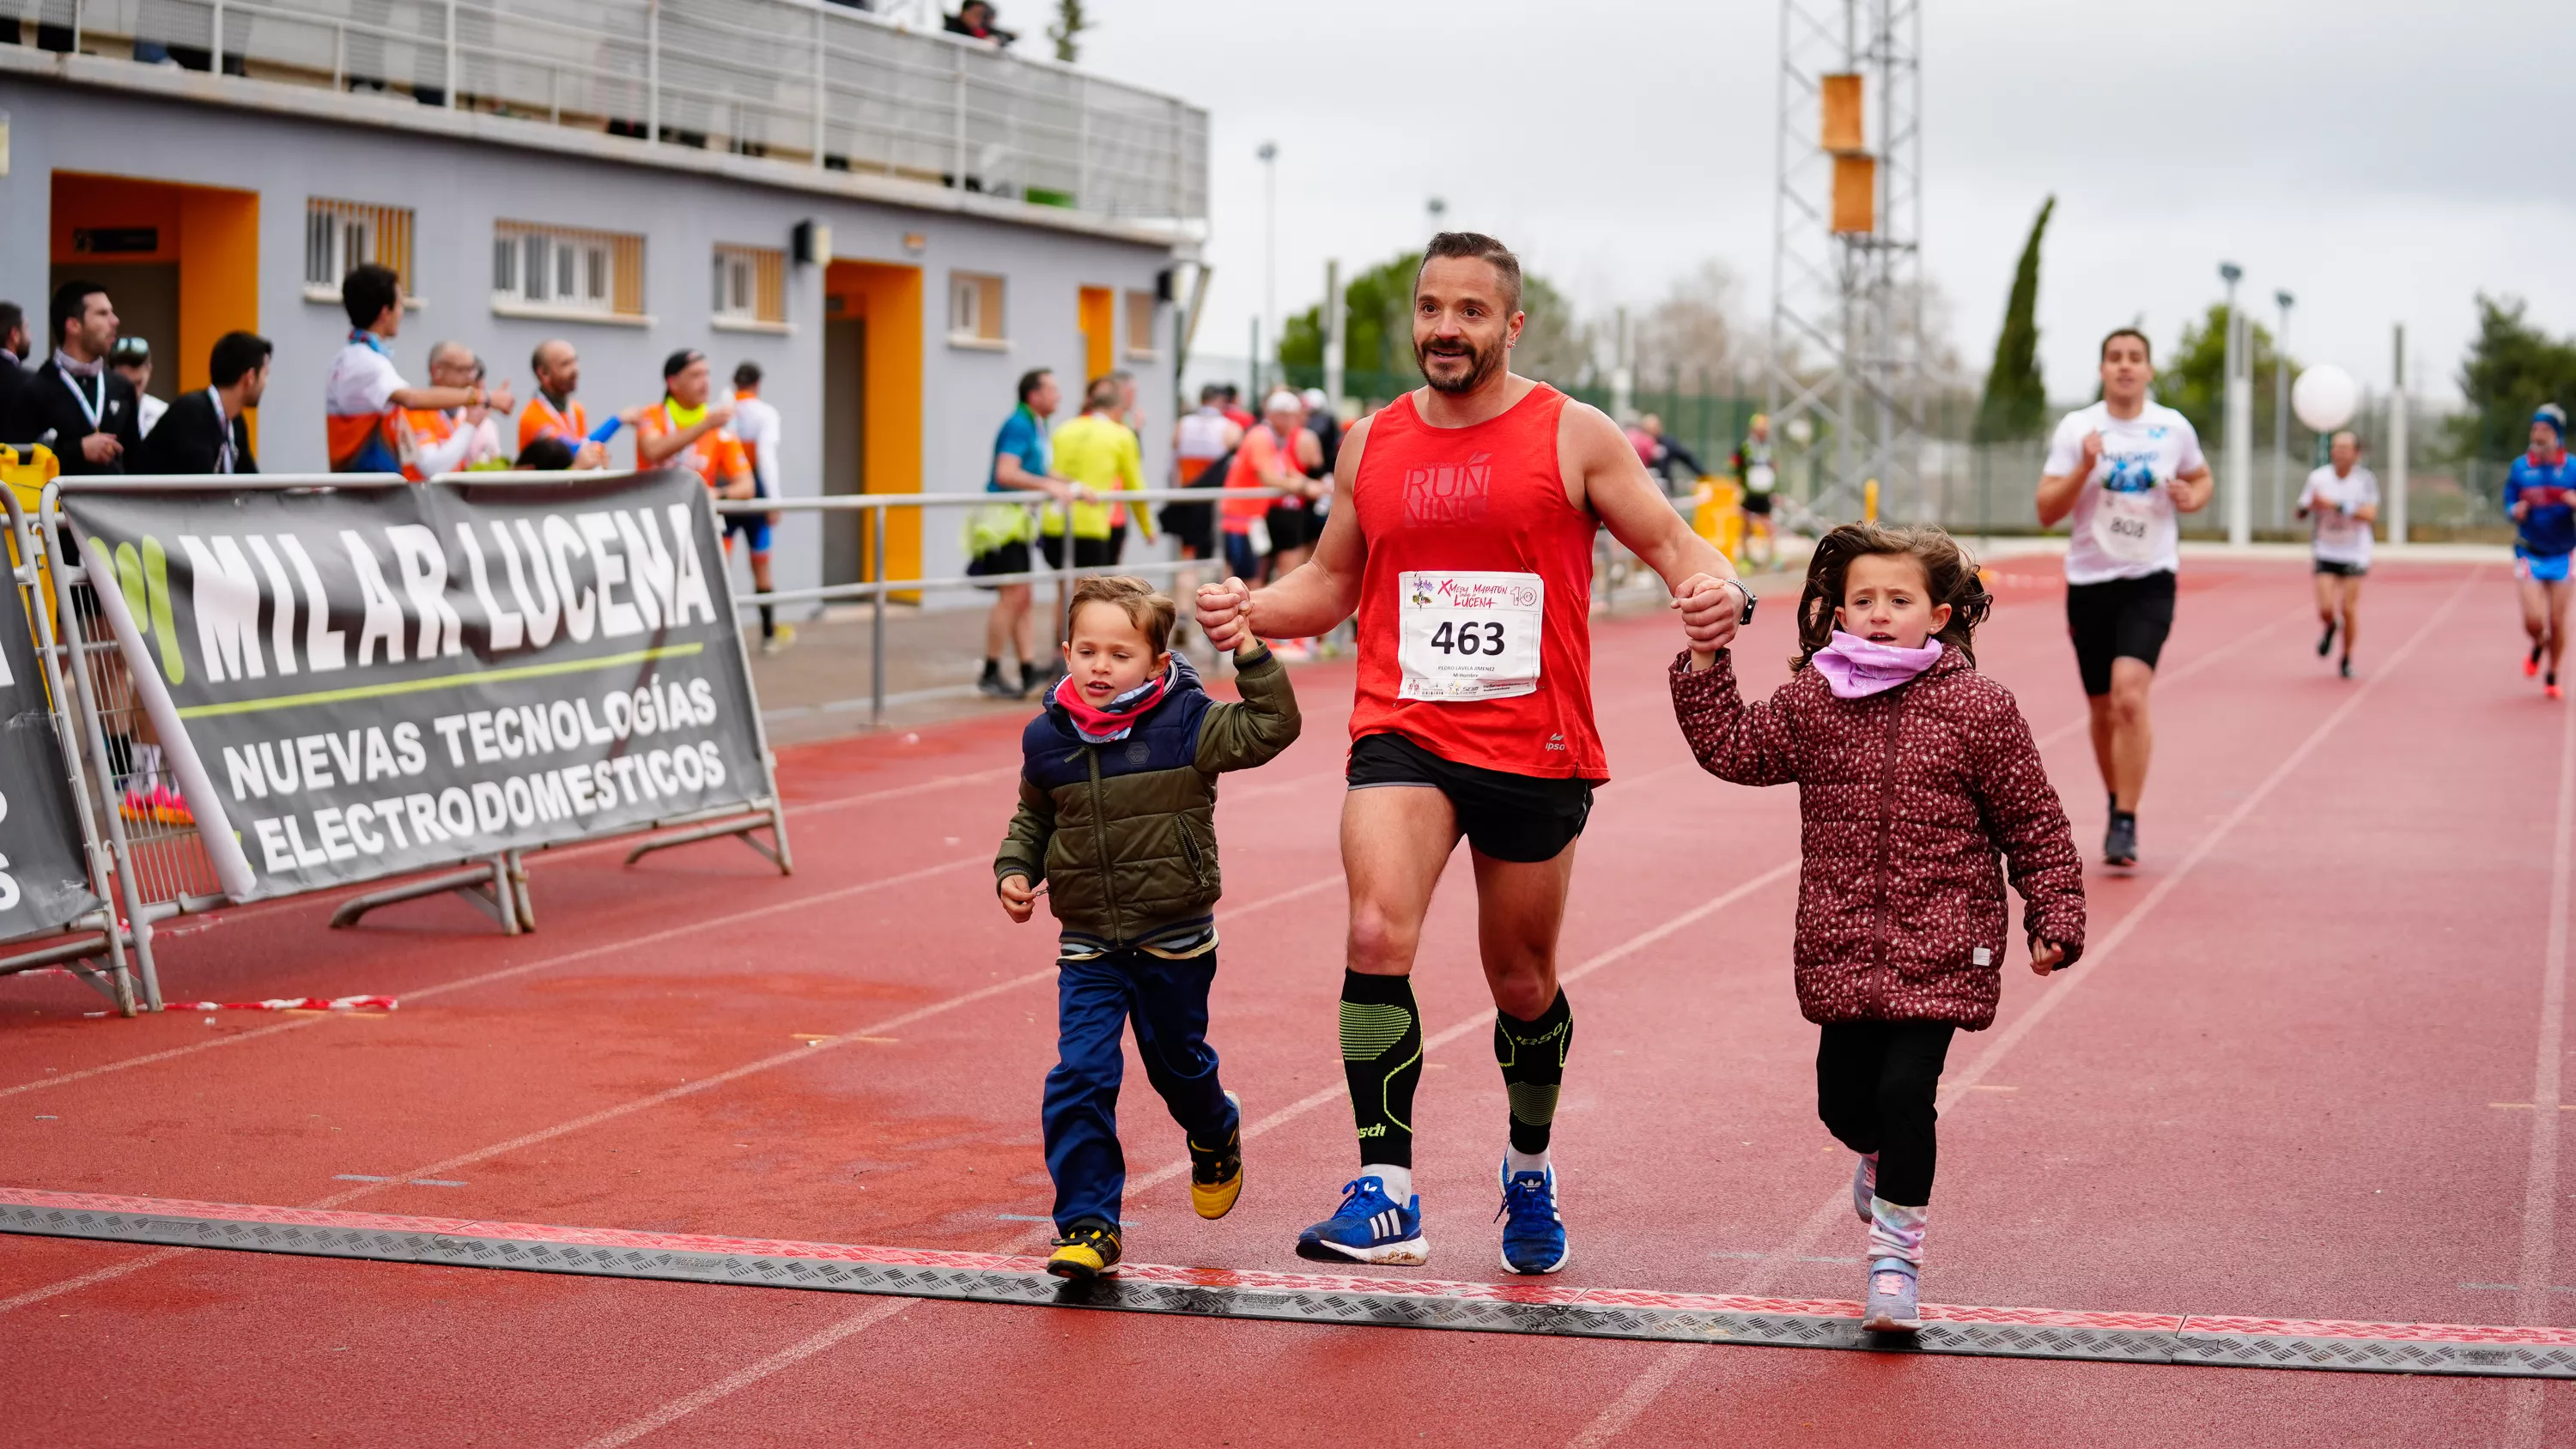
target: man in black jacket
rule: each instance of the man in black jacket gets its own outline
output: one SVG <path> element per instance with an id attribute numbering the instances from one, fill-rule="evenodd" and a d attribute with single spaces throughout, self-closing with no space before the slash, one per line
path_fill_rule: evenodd
<path id="1" fill-rule="evenodd" d="M 29 441 L 14 436 L 10 429 L 19 398 L 28 380 L 26 357 L 31 348 L 22 310 L 15 302 L 0 301 L 0 443 Z"/>
<path id="2" fill-rule="evenodd" d="M 273 345 L 265 338 L 242 330 L 225 334 L 213 347 L 210 363 L 211 387 L 183 395 L 172 404 L 143 444 L 132 472 L 155 474 L 249 474 L 258 472 L 244 415 L 262 402 Z"/>
<path id="3" fill-rule="evenodd" d="M 125 473 L 127 456 L 141 445 L 138 407 L 133 386 L 105 363 L 118 332 L 118 320 L 104 287 L 92 281 L 72 281 L 55 291 L 49 310 L 49 335 L 54 353 L 21 389 L 9 425 L 0 429 L 0 437 L 11 442 L 44 442 L 56 455 L 61 475 L 76 476 Z"/>

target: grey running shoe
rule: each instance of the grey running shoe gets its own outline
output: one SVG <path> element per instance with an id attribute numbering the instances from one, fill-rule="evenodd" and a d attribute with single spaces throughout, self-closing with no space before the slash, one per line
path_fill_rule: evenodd
<path id="1" fill-rule="evenodd" d="M 1918 1304 L 1918 1273 L 1915 1266 L 1895 1258 L 1881 1258 L 1871 1266 L 1862 1320 L 1863 1330 L 1877 1332 L 1914 1332 L 1923 1327 Z"/>

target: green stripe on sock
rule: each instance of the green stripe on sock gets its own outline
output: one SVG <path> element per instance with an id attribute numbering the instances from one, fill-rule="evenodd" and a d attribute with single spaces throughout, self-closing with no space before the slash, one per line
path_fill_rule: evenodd
<path id="1" fill-rule="evenodd" d="M 1375 1061 L 1402 1038 L 1412 1021 L 1412 1013 L 1401 1006 L 1344 1001 L 1340 1003 L 1340 1030 L 1343 1055 L 1347 1062 Z"/>

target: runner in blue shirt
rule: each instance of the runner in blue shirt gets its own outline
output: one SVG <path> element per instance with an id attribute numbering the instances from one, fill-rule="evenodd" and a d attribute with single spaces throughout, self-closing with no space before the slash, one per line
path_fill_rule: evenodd
<path id="1" fill-rule="evenodd" d="M 1026 372 L 1018 382 L 1018 405 L 998 430 L 985 491 L 994 494 L 1041 492 L 1058 501 L 1088 492 L 1052 472 L 1046 424 L 1062 398 L 1052 371 L 1041 368 Z M 1020 698 L 1044 684 L 1061 664 L 1041 665 L 1035 651 L 1032 585 L 1024 581 L 989 585 L 997 595 L 987 621 L 985 657 L 977 688 L 989 697 Z M 1031 572 L 1030 532 L 1026 510 L 1016 500 L 995 502 L 970 513 L 965 539 L 969 576 L 1021 576 Z M 1016 684 L 1001 674 L 1004 649 L 1016 646 L 1021 671 Z"/>
<path id="2" fill-rule="evenodd" d="M 2563 697 L 2557 674 L 2564 649 L 2571 553 L 2576 551 L 2576 475 L 2571 473 L 2564 443 L 2566 414 L 2557 404 L 2543 404 L 2532 417 L 2529 452 L 2514 461 L 2504 485 L 2503 499 L 2507 513 L 2517 524 L 2516 572 L 2525 628 L 2532 644 L 2523 669 L 2526 677 L 2541 672 L 2546 654 L 2545 696 L 2553 700 Z"/>

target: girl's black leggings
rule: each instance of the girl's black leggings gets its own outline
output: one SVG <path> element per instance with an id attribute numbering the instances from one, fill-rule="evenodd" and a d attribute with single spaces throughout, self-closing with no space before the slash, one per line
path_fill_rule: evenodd
<path id="1" fill-rule="evenodd" d="M 1955 1028 L 1952 1023 L 1920 1020 L 1833 1022 L 1822 1027 L 1816 1064 L 1819 1118 L 1840 1141 L 1859 1153 L 1879 1153 L 1875 1191 L 1884 1201 L 1905 1206 L 1927 1206 L 1936 1166 L 1935 1095 Z"/>

